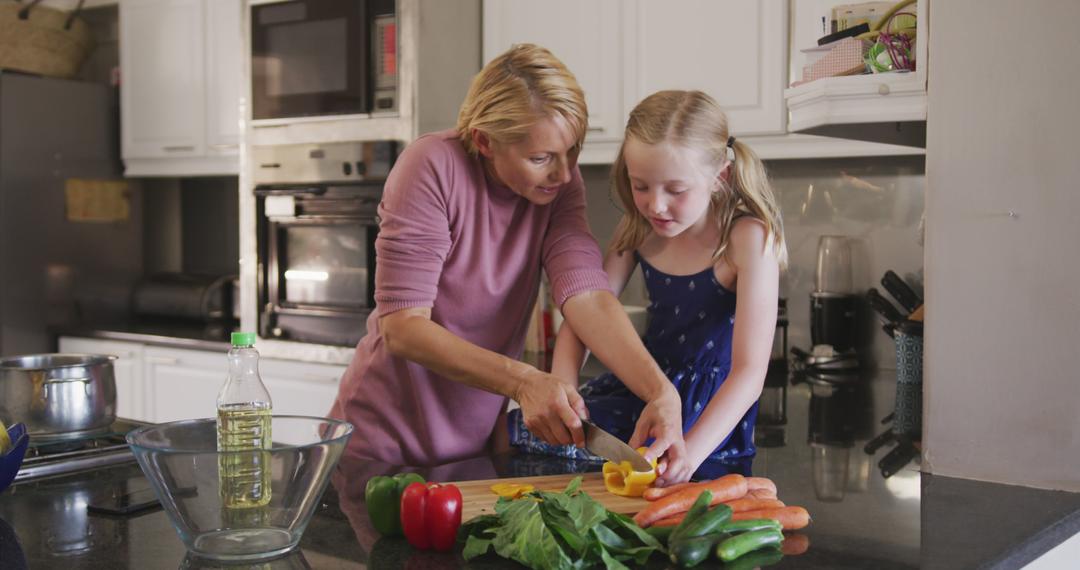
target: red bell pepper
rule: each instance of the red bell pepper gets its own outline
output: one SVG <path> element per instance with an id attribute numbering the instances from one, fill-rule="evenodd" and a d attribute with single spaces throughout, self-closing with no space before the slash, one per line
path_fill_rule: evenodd
<path id="1" fill-rule="evenodd" d="M 440 551 L 450 550 L 455 543 L 458 530 L 461 524 L 463 499 L 460 491 L 456 486 L 433 483 L 426 484 L 416 482 L 406 487 L 401 496 L 401 517 L 402 529 L 408 541 L 414 548 L 425 550 L 433 548 Z"/>

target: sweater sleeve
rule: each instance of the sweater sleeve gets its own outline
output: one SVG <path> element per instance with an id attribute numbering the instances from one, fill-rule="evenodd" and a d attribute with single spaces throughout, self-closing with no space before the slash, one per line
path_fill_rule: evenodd
<path id="1" fill-rule="evenodd" d="M 602 255 L 595 239 L 589 230 L 586 215 L 585 187 L 579 169 L 575 168 L 571 180 L 552 204 L 553 210 L 543 245 L 543 264 L 551 285 L 553 299 L 557 307 L 562 307 L 566 300 L 582 292 L 593 290 L 611 290 L 608 279 L 602 268 Z"/>
<path id="2" fill-rule="evenodd" d="M 382 200 L 379 206 L 380 229 L 376 244 L 375 302 L 380 315 L 414 307 L 433 307 L 440 278 L 451 244 L 446 182 L 453 179 L 450 153 L 438 136 L 420 138 L 405 149 L 396 162 L 385 184 Z"/>

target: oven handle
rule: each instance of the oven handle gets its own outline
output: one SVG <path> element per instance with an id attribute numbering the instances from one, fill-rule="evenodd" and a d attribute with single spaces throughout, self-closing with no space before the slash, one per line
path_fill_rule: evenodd
<path id="1" fill-rule="evenodd" d="M 320 196 L 325 194 L 328 189 L 324 186 L 258 186 L 253 190 L 256 197 L 267 196 L 299 196 L 303 195 Z"/>

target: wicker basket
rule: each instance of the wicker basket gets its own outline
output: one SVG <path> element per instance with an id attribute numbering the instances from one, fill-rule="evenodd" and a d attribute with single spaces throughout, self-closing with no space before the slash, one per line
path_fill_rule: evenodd
<path id="1" fill-rule="evenodd" d="M 0 1 L 0 68 L 10 69 L 53 77 L 68 78 L 74 76 L 90 51 L 93 43 L 90 30 L 86 22 L 72 14 L 52 8 L 8 1 Z M 20 11 L 26 16 L 20 18 Z"/>

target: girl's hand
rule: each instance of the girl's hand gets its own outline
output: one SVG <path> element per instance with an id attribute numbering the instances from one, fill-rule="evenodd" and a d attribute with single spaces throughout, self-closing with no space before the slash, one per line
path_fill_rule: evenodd
<path id="1" fill-rule="evenodd" d="M 672 387 L 647 403 L 637 423 L 634 433 L 629 442 L 630 447 L 637 448 L 650 438 L 655 439 L 644 455 L 648 461 L 659 457 L 657 486 L 664 486 L 688 480 L 693 473 L 686 461 L 686 448 L 682 432 L 681 409 L 681 401 L 677 392 Z"/>
<path id="2" fill-rule="evenodd" d="M 534 369 L 519 385 L 513 399 L 520 405 L 525 426 L 534 434 L 550 444 L 584 446 L 585 440 L 581 419 L 589 417 L 583 400 L 574 387 L 553 375 Z"/>

